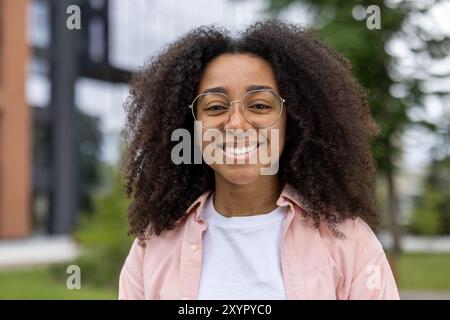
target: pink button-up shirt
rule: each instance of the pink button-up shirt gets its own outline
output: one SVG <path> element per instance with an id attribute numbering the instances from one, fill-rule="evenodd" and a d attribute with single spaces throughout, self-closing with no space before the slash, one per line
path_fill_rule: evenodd
<path id="1" fill-rule="evenodd" d="M 281 267 L 287 299 L 400 299 L 393 275 L 382 246 L 369 226 L 360 218 L 346 220 L 339 224 L 339 230 L 345 234 L 345 238 L 336 238 L 326 224 L 322 222 L 318 229 L 312 226 L 311 219 L 302 215 L 303 206 L 297 192 L 286 184 L 277 202 L 277 206 L 289 206 L 284 225 L 280 251 Z M 176 228 L 165 232 L 159 236 L 153 235 L 146 242 L 146 248 L 140 247 L 136 239 L 133 243 L 122 269 L 119 281 L 119 299 L 197 299 L 202 267 L 202 235 L 208 225 L 200 215 L 203 205 L 211 192 L 206 192 L 191 205 L 183 218 L 178 221 Z"/>

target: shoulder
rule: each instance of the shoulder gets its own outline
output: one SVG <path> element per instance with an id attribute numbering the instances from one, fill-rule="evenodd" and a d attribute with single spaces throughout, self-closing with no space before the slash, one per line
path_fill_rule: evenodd
<path id="1" fill-rule="evenodd" d="M 327 238 L 331 238 L 331 237 L 349 242 L 357 242 L 362 241 L 373 240 L 377 239 L 376 235 L 371 228 L 363 219 L 358 217 L 354 218 L 348 218 L 341 222 L 336 224 L 336 228 L 332 228 L 326 221 L 322 221 L 319 227 L 319 231 L 322 237 Z M 332 229 L 336 230 L 336 231 L 343 236 L 340 238 L 335 236 Z"/>
<path id="2" fill-rule="evenodd" d="M 328 266 L 333 278 L 336 290 L 337 298 L 342 299 L 398 299 L 398 293 L 393 275 L 385 253 L 381 244 L 376 235 L 365 221 L 360 218 L 346 219 L 337 225 L 337 229 L 346 237 L 340 238 L 336 237 L 326 222 L 321 223 L 314 236 L 315 242 L 311 245 L 316 245 L 317 249 L 316 252 L 323 252 L 325 257 L 323 264 Z"/>
<path id="3" fill-rule="evenodd" d="M 179 250 L 181 246 L 186 227 L 190 222 L 190 217 L 181 221 L 171 230 L 167 230 L 158 235 L 147 233 L 144 235 L 143 239 L 135 238 L 131 246 L 127 259 L 132 261 L 137 264 L 143 264 L 146 262 L 160 259 L 175 250 Z"/>
<path id="4" fill-rule="evenodd" d="M 378 255 L 383 255 L 384 251 L 382 246 L 376 235 L 367 223 L 363 219 L 359 218 L 347 219 L 338 224 L 337 225 L 337 230 L 343 234 L 344 238 L 339 238 L 334 235 L 327 223 L 322 223 L 319 228 L 320 235 L 329 253 L 338 264 L 350 266 L 356 271 L 360 269 L 364 264 L 372 258 Z"/>
<path id="5" fill-rule="evenodd" d="M 378 253 L 383 250 L 382 246 L 376 235 L 367 223 L 362 219 L 358 217 L 354 219 L 347 219 L 347 221 L 343 223 L 342 228 L 345 229 L 344 234 L 346 231 L 350 238 L 354 243 L 356 251 L 359 253 L 365 251 L 370 254 L 371 253 Z"/>

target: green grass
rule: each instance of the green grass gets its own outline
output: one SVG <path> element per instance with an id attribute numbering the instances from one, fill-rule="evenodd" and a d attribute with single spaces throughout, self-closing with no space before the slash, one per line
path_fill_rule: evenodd
<path id="1" fill-rule="evenodd" d="M 66 283 L 65 279 L 57 280 L 52 274 L 48 268 L 42 267 L 32 269 L 13 271 L 0 271 L 0 299 L 56 299 L 60 300 L 73 299 L 97 299 L 101 300 L 106 299 L 117 299 L 117 292 L 107 289 L 102 289 L 89 286 L 84 286 L 81 281 L 81 289 L 76 289 L 70 290 L 66 288 Z M 63 275 L 68 277 L 70 275 Z"/>
<path id="2" fill-rule="evenodd" d="M 401 256 L 398 263 L 399 271 L 398 278 L 399 276 L 398 286 L 402 289 L 427 290 L 450 291 L 450 254 L 436 254 L 414 253 L 409 253 Z"/>
<path id="3" fill-rule="evenodd" d="M 46 267 L 39 267 L 24 270 L 8 271 L 0 271 L 0 299 L 110 299 L 117 300 L 117 290 L 100 288 L 86 284 L 81 281 L 82 288 L 79 290 L 71 290 L 67 289 L 65 280 L 68 275 L 63 274 L 60 279 L 55 278 L 54 274 Z M 401 256 L 398 262 L 398 285 L 400 289 L 415 290 L 446 291 L 450 291 L 450 254 L 435 254 L 409 253 Z"/>

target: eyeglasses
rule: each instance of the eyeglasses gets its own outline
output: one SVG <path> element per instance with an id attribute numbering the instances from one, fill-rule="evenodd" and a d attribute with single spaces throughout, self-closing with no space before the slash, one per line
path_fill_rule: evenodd
<path id="1" fill-rule="evenodd" d="M 229 122 L 232 111 L 232 105 L 235 103 L 240 103 L 240 109 L 246 121 L 257 128 L 266 128 L 276 123 L 280 117 L 284 106 L 285 100 L 278 95 L 274 90 L 268 89 L 259 89 L 246 92 L 240 100 L 230 101 L 229 97 L 223 93 L 203 93 L 197 96 L 189 106 L 192 111 L 193 116 L 196 121 L 201 121 L 203 129 L 221 129 Z"/>

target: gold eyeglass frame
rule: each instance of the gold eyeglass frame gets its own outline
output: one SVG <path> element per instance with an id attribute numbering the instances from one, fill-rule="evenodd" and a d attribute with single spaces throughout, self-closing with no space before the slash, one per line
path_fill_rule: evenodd
<path id="1" fill-rule="evenodd" d="M 267 89 L 254 89 L 256 90 L 251 90 L 244 93 L 240 100 L 231 101 L 229 106 L 231 110 L 233 105 L 233 104 L 239 102 L 242 115 L 246 121 L 253 126 L 260 129 L 269 127 L 275 124 L 279 120 L 284 108 L 285 101 L 275 90 Z M 281 102 L 281 106 L 280 111 L 275 121 L 268 125 L 262 126 L 258 126 L 249 121 L 246 117 L 243 108 L 243 104 L 242 102 L 248 94 L 256 92 L 271 92 L 279 98 Z M 201 97 L 212 94 L 219 94 L 223 96 L 228 100 L 230 100 L 227 94 L 219 92 L 208 92 L 206 93 L 202 93 L 195 97 L 192 103 L 188 106 L 191 110 L 194 120 L 197 121 L 195 114 L 194 107 L 195 102 Z M 228 120 L 220 127 L 211 128 L 202 126 L 203 129 L 221 129 L 226 126 L 229 122 L 231 117 L 231 113 L 232 112 L 228 111 Z"/>

